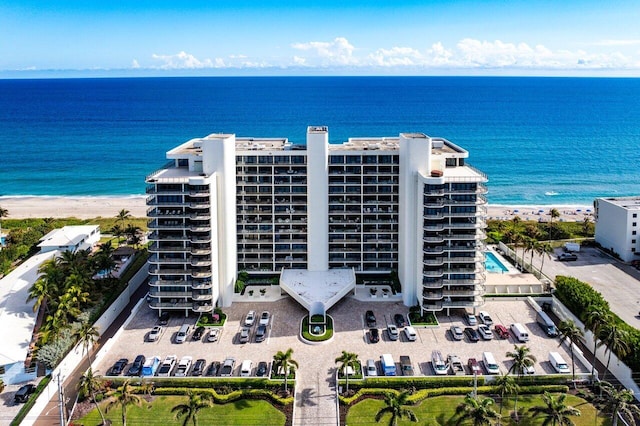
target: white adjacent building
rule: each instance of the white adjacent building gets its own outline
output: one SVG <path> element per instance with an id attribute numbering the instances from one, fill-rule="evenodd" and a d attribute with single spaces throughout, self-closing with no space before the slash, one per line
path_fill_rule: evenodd
<path id="1" fill-rule="evenodd" d="M 617 198 L 597 198 L 594 203 L 595 211 L 594 215 L 596 224 L 595 239 L 603 248 L 610 250 L 617 254 L 624 262 L 631 262 L 635 260 L 640 260 L 640 197 L 621 197 Z"/>
<path id="2" fill-rule="evenodd" d="M 386 275 L 396 270 L 402 285 L 403 302 L 409 306 L 418 304 L 426 311 L 439 311 L 451 308 L 476 308 L 484 302 L 484 246 L 486 175 L 465 163 L 468 152 L 445 139 L 433 138 L 421 133 L 402 133 L 398 137 L 352 138 L 340 144 L 330 144 L 327 127 L 308 127 L 306 143 L 296 145 L 285 138 L 239 138 L 232 134 L 214 134 L 186 142 L 166 153 L 170 163 L 147 177 L 151 277 L 150 284 L 151 307 L 159 310 L 210 311 L 216 306 L 229 306 L 232 302 L 235 281 L 239 270 L 255 276 L 285 276 L 301 285 L 309 277 L 305 292 L 309 294 L 324 293 L 314 286 L 340 285 L 354 286 L 356 275 Z M 317 279 L 329 270 L 343 273 L 334 279 Z M 330 294 L 345 294 L 343 289 Z"/>
<path id="3" fill-rule="evenodd" d="M 91 249 L 99 242 L 101 235 L 99 225 L 72 225 L 54 229 L 44 236 L 38 245 L 40 252 L 58 251 L 62 252 L 67 251 L 75 252 L 79 250 L 84 250 Z"/>

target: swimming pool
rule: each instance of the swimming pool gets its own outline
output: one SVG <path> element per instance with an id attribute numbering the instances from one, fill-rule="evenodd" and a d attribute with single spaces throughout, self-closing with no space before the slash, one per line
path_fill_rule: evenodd
<path id="1" fill-rule="evenodd" d="M 508 268 L 502 264 L 500 260 L 491 252 L 486 252 L 485 268 L 487 272 L 494 273 L 503 273 L 508 271 Z"/>

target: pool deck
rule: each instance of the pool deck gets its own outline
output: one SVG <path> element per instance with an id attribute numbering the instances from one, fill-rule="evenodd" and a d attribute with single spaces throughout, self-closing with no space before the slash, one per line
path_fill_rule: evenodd
<path id="1" fill-rule="evenodd" d="M 486 272 L 486 283 L 487 293 L 516 294 L 522 294 L 541 293 L 545 285 L 531 273 L 524 273 L 519 271 L 508 261 L 500 254 L 490 247 L 487 251 L 494 255 L 507 270 L 506 272 Z"/>

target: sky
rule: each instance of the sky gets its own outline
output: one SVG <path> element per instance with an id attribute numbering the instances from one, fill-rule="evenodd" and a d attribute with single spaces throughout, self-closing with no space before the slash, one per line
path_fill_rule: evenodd
<path id="1" fill-rule="evenodd" d="M 0 5 L 0 78 L 91 75 L 100 76 L 259 75 L 509 75 L 640 76 L 640 0 L 531 0 L 447 1 L 425 0 L 337 0 L 276 1 L 272 0 L 136 0 L 1 0 Z"/>

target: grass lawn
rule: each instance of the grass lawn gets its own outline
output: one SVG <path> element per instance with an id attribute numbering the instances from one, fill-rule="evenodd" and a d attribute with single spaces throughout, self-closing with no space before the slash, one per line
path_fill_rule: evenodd
<path id="1" fill-rule="evenodd" d="M 465 399 L 460 396 L 439 396 L 441 397 L 428 398 L 419 405 L 407 407 L 417 415 L 420 425 L 454 425 L 456 421 L 452 420 L 456 407 Z M 375 415 L 384 405 L 384 400 L 368 399 L 362 401 L 351 407 L 347 415 L 346 424 L 351 425 L 376 425 L 388 423 L 389 415 L 383 418 L 380 423 L 375 423 Z M 577 426 L 607 426 L 612 423 L 604 415 L 595 419 L 596 412 L 593 406 L 581 398 L 569 395 L 565 402 L 581 411 L 581 416 L 571 418 Z M 539 417 L 535 419 L 531 419 L 526 412 L 531 406 L 543 404 L 541 395 L 526 395 L 520 397 L 518 401 L 518 408 L 520 413 L 524 413 L 527 417 L 521 416 L 519 426 L 539 426 L 544 421 Z M 510 398 L 503 409 L 503 425 L 516 425 L 516 423 L 509 420 L 509 410 L 513 408 L 513 398 Z M 398 422 L 399 425 L 417 425 L 404 419 Z M 500 410 L 497 402 L 494 406 L 496 411 Z"/>
<path id="2" fill-rule="evenodd" d="M 285 415 L 266 401 L 245 399 L 222 405 L 218 405 L 200 410 L 198 414 L 198 425 L 276 425 L 280 426 L 285 424 Z M 143 402 L 141 408 L 134 405 L 127 407 L 127 425 L 133 426 L 160 425 L 165 426 L 182 425 L 182 421 L 176 420 L 171 410 L 174 406 L 187 402 L 187 396 L 158 396 L 150 403 Z M 83 418 L 72 422 L 73 425 L 95 426 L 101 423 L 100 416 L 95 408 Z M 121 418 L 121 410 L 118 406 L 106 414 L 106 418 L 111 419 L 114 425 L 122 425 Z"/>

